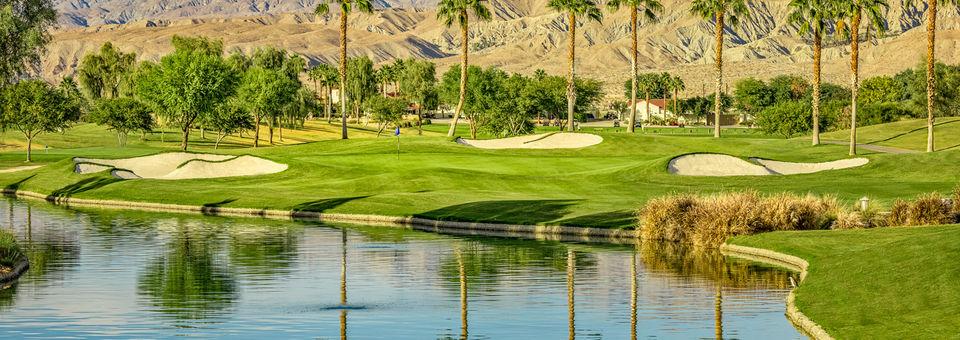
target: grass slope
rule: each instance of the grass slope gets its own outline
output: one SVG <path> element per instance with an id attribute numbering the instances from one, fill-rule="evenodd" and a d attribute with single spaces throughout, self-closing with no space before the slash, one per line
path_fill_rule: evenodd
<path id="1" fill-rule="evenodd" d="M 957 268 L 957 260 L 960 256 L 960 226 L 946 226 L 910 228 L 903 227 L 865 230 L 837 231 L 780 232 L 733 238 L 729 243 L 768 249 L 805 258 L 810 264 L 808 277 L 796 291 L 797 306 L 808 316 L 836 338 L 881 339 L 924 339 L 960 337 L 960 280 L 960 272 Z"/>
<path id="2" fill-rule="evenodd" d="M 858 128 L 858 143 L 880 145 L 920 151 L 926 151 L 927 135 L 927 123 L 925 119 L 905 120 L 892 123 L 868 126 Z M 953 150 L 960 148 L 960 117 L 944 117 L 937 120 L 934 131 L 936 151 Z M 849 140 L 849 129 L 822 134 L 822 138 L 828 140 Z"/>
<path id="3" fill-rule="evenodd" d="M 928 191 L 949 191 L 960 179 L 952 164 L 960 164 L 960 152 L 911 155 L 867 154 L 872 162 L 863 168 L 793 176 L 709 178 L 670 176 L 665 170 L 672 157 L 693 152 L 711 152 L 788 161 L 825 161 L 846 158 L 846 148 L 834 145 L 811 147 L 803 140 L 744 138 L 713 139 L 708 137 L 666 136 L 603 132 L 604 144 L 580 150 L 483 150 L 461 146 L 444 137 L 416 137 L 412 131 L 403 132 L 401 157 L 397 159 L 395 137 L 321 141 L 273 148 L 219 150 L 226 154 L 250 154 L 290 165 L 289 171 L 266 176 L 174 181 L 148 180 L 119 181 L 106 175 L 74 175 L 72 156 L 119 158 L 173 150 L 165 144 L 163 148 L 150 143 L 123 148 L 109 147 L 58 148 L 36 153 L 38 159 L 51 165 L 37 170 L 5 174 L 0 179 L 0 187 L 17 188 L 62 196 L 256 208 L 312 210 L 326 212 L 421 216 L 438 219 L 534 224 L 557 224 L 614 228 L 631 227 L 633 211 L 647 199 L 675 192 L 709 192 L 750 189 L 766 192 L 792 191 L 836 195 L 849 202 L 867 195 L 882 204 Z M 0 167 L 22 165 L 23 153 L 19 151 L 0 153 Z M 428 128 L 426 135 L 437 135 L 433 130 L 446 130 L 439 125 Z M 73 138 L 71 131 L 59 138 Z M 202 146 L 197 151 L 212 151 Z"/>

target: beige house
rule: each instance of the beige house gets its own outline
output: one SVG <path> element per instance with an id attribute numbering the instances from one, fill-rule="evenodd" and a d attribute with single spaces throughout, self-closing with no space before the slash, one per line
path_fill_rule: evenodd
<path id="1" fill-rule="evenodd" d="M 668 105 L 672 104 L 672 102 L 666 99 L 651 99 L 648 106 L 646 100 L 641 99 L 636 102 L 637 118 L 639 122 L 645 122 L 654 119 L 664 120 L 662 119 L 678 118 L 673 112 L 668 109 Z"/>

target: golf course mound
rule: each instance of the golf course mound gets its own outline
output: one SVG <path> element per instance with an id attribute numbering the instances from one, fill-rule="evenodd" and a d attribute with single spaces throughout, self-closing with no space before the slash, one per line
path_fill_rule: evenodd
<path id="1" fill-rule="evenodd" d="M 721 154 L 691 154 L 674 158 L 669 162 L 668 170 L 671 174 L 685 176 L 712 176 L 716 177 L 729 176 L 759 176 L 809 174 L 824 171 L 844 169 L 859 167 L 867 164 L 869 160 L 865 158 L 857 158 L 818 163 L 801 163 L 777 161 L 753 158 L 749 161 L 733 156 Z"/>
<path id="2" fill-rule="evenodd" d="M 108 159 L 74 158 L 76 173 L 83 174 L 96 173 L 109 170 L 113 177 L 123 179 L 140 179 L 138 178 L 167 180 L 215 178 L 262 175 L 278 173 L 288 169 L 287 165 L 252 156 L 236 156 L 174 152 L 147 156 L 123 159 Z"/>
<path id="3" fill-rule="evenodd" d="M 583 148 L 599 144 L 603 142 L 603 138 L 597 135 L 582 133 L 551 133 L 549 134 L 540 134 L 488 140 L 477 140 L 459 139 L 456 141 L 460 144 L 483 149 L 570 149 Z"/>

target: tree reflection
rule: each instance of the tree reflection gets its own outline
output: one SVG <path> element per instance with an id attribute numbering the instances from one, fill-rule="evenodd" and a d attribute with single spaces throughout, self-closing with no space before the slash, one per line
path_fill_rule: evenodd
<path id="1" fill-rule="evenodd" d="M 783 289 L 788 289 L 789 272 L 776 268 L 755 263 L 750 261 L 738 260 L 725 257 L 716 249 L 705 249 L 672 242 L 644 242 L 641 248 L 641 259 L 648 269 L 673 272 L 682 277 L 700 277 L 716 282 L 719 286 L 726 287 L 746 288 L 759 287 Z"/>
<path id="2" fill-rule="evenodd" d="M 165 315 L 176 319 L 187 320 L 205 319 L 222 313 L 231 306 L 238 297 L 237 284 L 230 270 L 216 255 L 216 246 L 211 230 L 203 226 L 192 227 L 178 222 L 171 236 L 166 253 L 156 258 L 146 266 L 138 281 L 138 294 L 157 310 Z"/>
<path id="3" fill-rule="evenodd" d="M 232 228 L 229 239 L 229 252 L 231 264 L 236 268 L 239 275 L 251 276 L 262 279 L 275 279 L 290 272 L 297 256 L 301 229 L 297 228 L 245 225 L 240 228 Z"/>

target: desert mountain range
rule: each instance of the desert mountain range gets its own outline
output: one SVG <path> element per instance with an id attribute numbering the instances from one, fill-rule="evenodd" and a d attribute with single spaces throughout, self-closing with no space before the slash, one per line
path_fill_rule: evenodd
<path id="1" fill-rule="evenodd" d="M 318 0 L 53 0 L 60 13 L 60 28 L 56 31 L 42 70 L 44 77 L 52 79 L 71 74 L 82 57 L 108 41 L 144 60 L 155 60 L 172 49 L 169 42 L 172 35 L 200 35 L 223 39 L 228 49 L 252 50 L 260 46 L 270 45 L 299 53 L 312 62 L 336 63 L 338 39 L 337 12 L 324 19 L 310 14 Z M 547 0 L 490 0 L 495 19 L 470 26 L 472 63 L 484 66 L 494 65 L 511 72 L 531 73 L 538 68 L 555 74 L 565 74 L 568 19 L 546 7 Z M 440 72 L 459 62 L 458 28 L 445 28 L 435 16 L 436 0 L 375 0 L 376 13 L 351 15 L 349 54 L 370 56 L 378 64 L 398 58 L 426 58 L 438 63 Z M 813 53 L 808 41 L 798 36 L 786 20 L 789 0 L 755 1 L 751 4 L 752 16 L 726 33 L 726 76 L 731 82 L 744 77 L 768 78 L 782 74 L 808 75 Z M 665 8 L 658 22 L 640 24 L 640 72 L 668 71 L 685 78 L 688 96 L 712 91 L 713 24 L 688 14 L 691 0 L 662 0 Z M 578 74 L 603 80 L 612 95 L 620 96 L 630 65 L 629 15 L 625 9 L 616 13 L 605 12 L 604 24 L 584 23 L 578 30 Z M 891 0 L 888 33 L 862 46 L 863 77 L 892 74 L 921 63 L 926 49 L 924 3 L 915 7 L 904 5 L 909 0 Z M 954 9 L 941 10 L 938 57 L 946 63 L 960 63 L 960 16 Z M 846 84 L 849 77 L 848 47 L 837 37 L 825 52 L 825 80 Z"/>

